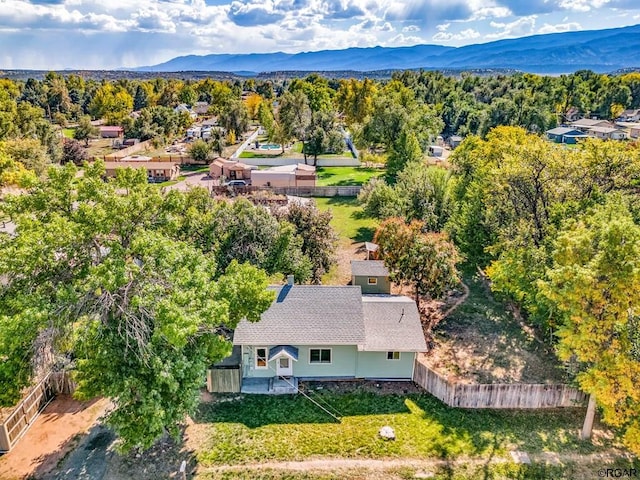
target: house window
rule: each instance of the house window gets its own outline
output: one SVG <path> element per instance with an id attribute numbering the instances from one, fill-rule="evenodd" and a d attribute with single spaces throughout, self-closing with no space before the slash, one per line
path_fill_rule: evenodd
<path id="1" fill-rule="evenodd" d="M 256 355 L 255 356 L 255 365 L 256 369 L 266 369 L 268 368 L 267 359 L 267 349 L 264 347 L 257 347 L 255 351 Z"/>
<path id="2" fill-rule="evenodd" d="M 391 351 L 387 352 L 387 360 L 400 360 L 400 352 L 394 351 Z"/>
<path id="3" fill-rule="evenodd" d="M 368 285 L 377 285 L 377 278 L 375 277 L 368 277 Z"/>
<path id="4" fill-rule="evenodd" d="M 310 363 L 320 363 L 331 364 L 331 349 L 310 349 Z"/>

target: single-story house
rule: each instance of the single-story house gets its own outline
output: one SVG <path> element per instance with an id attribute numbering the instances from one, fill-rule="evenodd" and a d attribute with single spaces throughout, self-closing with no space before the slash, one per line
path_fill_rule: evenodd
<path id="1" fill-rule="evenodd" d="M 461 136 L 455 135 L 453 135 L 448 138 L 447 142 L 451 149 L 455 149 L 458 145 L 459 146 L 463 139 Z"/>
<path id="2" fill-rule="evenodd" d="M 620 121 L 629 122 L 636 122 L 640 121 L 640 109 L 628 109 L 624 111 L 623 111 L 619 118 Z"/>
<path id="3" fill-rule="evenodd" d="M 389 272 L 383 261 L 377 260 L 351 260 L 351 284 L 360 286 L 364 294 L 391 294 L 391 283 L 389 279 Z"/>
<path id="4" fill-rule="evenodd" d="M 636 122 L 628 122 L 618 121 L 616 123 L 616 127 L 620 128 L 626 133 L 628 138 L 636 139 L 640 137 L 640 123 Z"/>
<path id="5" fill-rule="evenodd" d="M 579 119 L 580 117 L 580 110 L 577 108 L 572 106 L 568 108 L 564 115 L 564 121 L 569 122 L 573 122 Z"/>
<path id="6" fill-rule="evenodd" d="M 251 173 L 251 179 L 252 185 L 257 186 L 288 187 L 316 187 L 316 170 L 314 166 L 297 163 L 299 164 L 278 166 L 262 170 L 253 170 Z"/>
<path id="7" fill-rule="evenodd" d="M 196 139 L 201 137 L 201 127 L 199 126 L 194 126 L 186 130 L 186 135 L 187 139 Z"/>
<path id="8" fill-rule="evenodd" d="M 548 139 L 557 143 L 575 144 L 578 139 L 586 138 L 589 136 L 580 130 L 574 128 L 568 127 L 556 127 L 545 132 Z"/>
<path id="9" fill-rule="evenodd" d="M 99 126 L 99 131 L 101 138 L 119 138 L 124 136 L 124 131 L 123 127 L 119 126 Z"/>
<path id="10" fill-rule="evenodd" d="M 588 129 L 587 132 L 590 136 L 601 139 L 622 140 L 626 138 L 626 134 L 623 130 L 613 127 L 595 126 Z"/>
<path id="11" fill-rule="evenodd" d="M 174 108 L 174 112 L 179 113 L 187 113 L 191 118 L 195 120 L 197 118 L 198 114 L 191 109 L 187 104 L 179 104 Z"/>
<path id="12" fill-rule="evenodd" d="M 194 103 L 192 109 L 196 114 L 201 115 L 206 115 L 209 109 L 209 105 L 208 102 L 203 101 L 199 101 Z"/>
<path id="13" fill-rule="evenodd" d="M 178 179 L 180 168 L 179 163 L 169 162 L 137 161 L 120 161 L 118 162 L 105 162 L 106 176 L 109 177 L 115 177 L 117 169 L 126 168 L 142 168 L 146 169 L 149 182 L 156 183 Z"/>
<path id="14" fill-rule="evenodd" d="M 245 164 L 237 161 L 225 159 L 221 157 L 217 157 L 209 166 L 209 175 L 213 178 L 219 178 L 223 176 L 229 180 L 247 180 L 251 179 L 251 166 Z"/>
<path id="15" fill-rule="evenodd" d="M 428 148 L 428 155 L 434 157 L 442 157 L 444 152 L 444 148 L 443 146 L 435 145 L 430 145 Z"/>
<path id="16" fill-rule="evenodd" d="M 360 286 L 338 286 L 294 285 L 291 279 L 285 286 L 269 287 L 276 293 L 276 299 L 258 322 L 241 321 L 233 333 L 233 345 L 241 347 L 241 361 L 242 391 L 248 393 L 276 393 L 275 385 L 284 383 L 281 393 L 296 393 L 298 380 L 367 379 L 411 380 L 416 354 L 427 350 L 418 310 L 414 301 L 406 296 L 378 295 L 363 295 Z"/>
<path id="17" fill-rule="evenodd" d="M 587 119 L 583 118 L 570 123 L 569 126 L 573 128 L 577 129 L 585 133 L 590 129 L 594 127 L 614 127 L 609 121 L 600 119 Z"/>

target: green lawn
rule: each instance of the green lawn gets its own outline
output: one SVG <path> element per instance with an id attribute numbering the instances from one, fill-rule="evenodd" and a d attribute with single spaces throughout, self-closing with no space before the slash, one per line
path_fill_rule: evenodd
<path id="1" fill-rule="evenodd" d="M 317 173 L 317 185 L 322 186 L 351 185 L 361 185 L 366 184 L 371 178 L 383 176 L 385 171 L 382 169 L 363 167 L 318 167 L 316 171 Z"/>
<path id="2" fill-rule="evenodd" d="M 378 224 L 377 220 L 366 216 L 354 197 L 332 197 L 330 198 L 314 198 L 316 204 L 320 210 L 330 210 L 333 215 L 331 225 L 343 241 L 350 243 L 355 242 L 371 241 Z"/>
<path id="3" fill-rule="evenodd" d="M 278 154 L 258 153 L 260 151 L 248 151 L 246 150 L 240 153 L 239 158 L 270 158 L 274 157 L 281 156 L 281 149 L 278 149 Z"/>
<path id="4" fill-rule="evenodd" d="M 596 452 L 599 447 L 579 440 L 578 432 L 582 424 L 585 409 L 569 409 L 533 412 L 515 411 L 466 410 L 449 408 L 428 394 L 381 394 L 374 392 L 335 393 L 324 390 L 310 392 L 311 397 L 341 414 L 339 423 L 301 395 L 291 396 L 248 395 L 228 402 L 202 404 L 194 418 L 199 427 L 199 437 L 203 440 L 196 453 L 199 463 L 204 466 L 272 461 L 300 460 L 315 457 L 372 458 L 390 458 L 395 457 L 453 459 L 464 457 L 478 457 L 507 456 L 510 450 L 517 449 L 533 453 L 545 451 L 584 454 Z M 379 428 L 386 425 L 393 427 L 397 437 L 395 441 L 384 441 L 378 437 Z"/>
<path id="5" fill-rule="evenodd" d="M 204 173 L 209 172 L 209 166 L 207 165 L 184 165 L 180 167 L 181 172 L 200 172 Z"/>
<path id="6" fill-rule="evenodd" d="M 63 128 L 62 131 L 65 138 L 73 139 L 75 128 Z"/>

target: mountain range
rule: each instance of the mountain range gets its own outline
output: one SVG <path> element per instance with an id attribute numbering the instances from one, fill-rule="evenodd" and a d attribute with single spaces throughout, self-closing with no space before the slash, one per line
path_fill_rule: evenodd
<path id="1" fill-rule="evenodd" d="M 514 69 L 527 72 L 553 74 L 568 73 L 583 69 L 588 69 L 601 73 L 640 66 L 640 25 L 619 28 L 537 35 L 458 47 L 451 47 L 436 45 L 418 45 L 407 47 L 380 47 L 327 50 L 289 54 L 281 52 L 267 53 L 191 55 L 178 57 L 157 65 L 140 67 L 133 70 L 147 72 L 211 71 L 223 71 L 252 75 L 262 72 L 285 71 L 328 71 L 351 70 L 362 71 L 416 69 L 443 69 L 454 70 L 477 69 Z"/>

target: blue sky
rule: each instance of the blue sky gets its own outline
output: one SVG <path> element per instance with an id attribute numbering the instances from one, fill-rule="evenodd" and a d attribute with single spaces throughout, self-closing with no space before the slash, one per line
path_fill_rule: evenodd
<path id="1" fill-rule="evenodd" d="M 454 46 L 546 33 L 619 27 L 640 23 L 640 0 L 419 0 L 411 1 L 367 0 L 9 0 L 0 0 L 0 69 L 24 68 L 45 69 L 77 68 L 96 69 L 153 65 L 181 55 L 219 53 L 299 52 L 353 47 L 435 44 Z"/>

